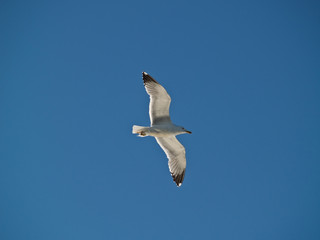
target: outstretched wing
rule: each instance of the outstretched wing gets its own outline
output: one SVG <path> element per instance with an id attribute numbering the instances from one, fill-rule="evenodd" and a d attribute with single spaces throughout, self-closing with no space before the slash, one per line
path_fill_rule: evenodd
<path id="1" fill-rule="evenodd" d="M 156 137 L 156 140 L 166 154 L 169 160 L 168 163 L 170 172 L 172 176 L 178 187 L 181 186 L 182 182 L 183 182 L 185 173 L 186 165 L 185 149 L 183 145 L 177 140 L 175 136 L 171 136 L 173 137 Z"/>
<path id="2" fill-rule="evenodd" d="M 171 122 L 169 112 L 170 105 L 171 99 L 168 93 L 167 92 L 158 82 L 145 72 L 143 72 L 143 79 L 145 88 L 147 92 L 150 96 L 149 113 L 150 117 L 151 125 L 156 125 Z"/>

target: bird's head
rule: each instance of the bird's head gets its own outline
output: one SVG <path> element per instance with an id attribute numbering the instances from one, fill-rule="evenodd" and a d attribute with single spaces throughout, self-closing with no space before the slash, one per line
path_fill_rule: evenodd
<path id="1" fill-rule="evenodd" d="M 191 134 L 192 132 L 187 130 L 183 127 L 181 127 L 183 131 L 183 133 L 186 133 Z"/>

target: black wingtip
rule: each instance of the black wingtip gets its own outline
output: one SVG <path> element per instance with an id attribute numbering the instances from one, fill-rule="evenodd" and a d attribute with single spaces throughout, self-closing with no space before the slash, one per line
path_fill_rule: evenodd
<path id="1" fill-rule="evenodd" d="M 149 82 L 154 82 L 159 84 L 156 80 L 151 77 L 148 73 L 144 72 L 142 72 L 142 75 L 144 83 L 145 84 Z"/>
<path id="2" fill-rule="evenodd" d="M 177 175 L 173 175 L 175 174 L 171 173 L 174 183 L 175 182 L 178 188 L 179 187 L 181 186 L 184 179 L 185 173 L 185 172 L 184 170 L 181 174 Z"/>

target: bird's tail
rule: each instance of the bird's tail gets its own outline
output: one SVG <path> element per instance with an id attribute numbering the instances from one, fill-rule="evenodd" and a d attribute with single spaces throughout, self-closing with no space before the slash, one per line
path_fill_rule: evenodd
<path id="1" fill-rule="evenodd" d="M 135 125 L 133 125 L 132 132 L 134 134 L 140 134 L 137 136 L 143 137 L 147 136 L 146 131 L 148 128 L 148 127 L 139 126 Z"/>

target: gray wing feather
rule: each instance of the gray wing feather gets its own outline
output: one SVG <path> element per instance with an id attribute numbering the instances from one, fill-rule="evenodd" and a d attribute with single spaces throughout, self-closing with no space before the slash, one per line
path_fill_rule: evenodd
<path id="1" fill-rule="evenodd" d="M 185 173 L 186 165 L 185 149 L 183 145 L 176 139 L 177 138 L 173 136 L 171 137 L 156 137 L 156 140 L 161 147 L 164 151 L 169 160 L 168 163 L 170 172 L 172 176 L 178 187 L 181 186 L 182 182 L 183 182 Z"/>
<path id="2" fill-rule="evenodd" d="M 143 79 L 145 88 L 147 92 L 150 96 L 149 113 L 151 124 L 151 125 L 155 125 L 160 124 L 171 122 L 169 111 L 171 99 L 168 93 L 167 92 L 158 82 L 145 72 L 143 72 Z"/>

